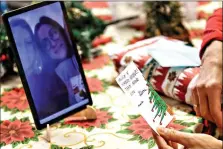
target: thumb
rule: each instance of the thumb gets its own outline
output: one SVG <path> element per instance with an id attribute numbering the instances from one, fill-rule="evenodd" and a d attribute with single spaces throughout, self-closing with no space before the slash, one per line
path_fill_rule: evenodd
<path id="1" fill-rule="evenodd" d="M 171 129 L 166 128 L 162 127 L 158 127 L 157 130 L 160 135 L 166 140 L 175 142 L 181 144 L 185 146 L 190 146 L 191 142 L 192 138 L 193 140 L 192 134 L 188 133 L 185 133 Z"/>

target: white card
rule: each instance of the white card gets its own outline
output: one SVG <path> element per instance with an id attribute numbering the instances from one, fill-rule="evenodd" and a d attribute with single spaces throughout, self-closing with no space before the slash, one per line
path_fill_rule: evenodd
<path id="1" fill-rule="evenodd" d="M 129 93 L 130 96 L 136 96 L 143 97 L 147 96 L 148 98 L 148 87 L 142 83 L 140 83 L 132 87 Z"/>
<path id="2" fill-rule="evenodd" d="M 132 100 L 132 103 L 136 105 L 139 109 L 140 113 L 154 131 L 157 133 L 156 127 L 161 126 L 166 127 L 170 122 L 173 118 L 167 111 L 167 106 L 166 104 L 157 93 L 153 90 L 151 86 L 149 88 L 146 84 L 146 82 L 141 73 L 133 62 L 131 62 L 120 74 L 116 79 L 117 82 L 124 92 L 128 95 L 129 95 Z"/>
<path id="3" fill-rule="evenodd" d="M 126 68 L 126 69 L 122 71 L 118 77 L 116 79 L 117 82 L 122 89 L 125 93 L 129 93 L 132 88 L 133 87 L 139 84 L 146 86 L 146 82 L 141 72 L 140 71 L 132 61 Z"/>
<path id="4" fill-rule="evenodd" d="M 172 120 L 173 119 L 173 115 L 172 117 L 166 110 L 165 114 L 166 114 L 163 119 L 164 120 L 161 120 L 162 116 L 162 114 L 157 113 L 159 112 L 158 109 L 154 109 L 153 108 L 154 105 L 154 103 L 150 103 L 148 99 L 146 100 L 147 99 L 143 100 L 142 99 L 143 103 L 139 105 L 141 106 L 138 106 L 139 111 L 142 116 L 154 131 L 158 134 L 157 129 L 158 126 L 166 127 Z M 152 108 L 153 110 L 153 111 L 152 113 Z"/>

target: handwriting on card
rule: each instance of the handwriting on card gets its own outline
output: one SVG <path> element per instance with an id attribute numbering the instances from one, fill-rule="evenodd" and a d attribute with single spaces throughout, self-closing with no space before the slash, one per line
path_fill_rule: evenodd
<path id="1" fill-rule="evenodd" d="M 143 91 L 138 91 L 139 95 L 142 96 L 146 91 L 146 89 L 141 90 Z"/>
<path id="2" fill-rule="evenodd" d="M 138 106 L 139 107 L 145 102 L 143 101 L 142 100 Z"/>
<path id="3" fill-rule="evenodd" d="M 142 89 L 142 91 L 135 91 L 134 87 L 135 87 L 140 84 L 140 80 L 144 80 L 144 79 L 141 73 L 137 67 L 135 67 L 132 63 L 132 65 L 130 64 L 120 75 L 116 80 L 122 89 L 126 92 L 130 94 L 130 96 L 132 96 L 136 94 L 136 93 L 140 95 L 138 96 L 142 96 L 143 94 L 146 90 L 147 89 Z"/>
<path id="4" fill-rule="evenodd" d="M 138 108 L 141 114 L 154 131 L 156 131 L 157 126 L 161 125 L 165 127 L 167 126 L 172 119 L 172 117 L 167 111 L 167 106 L 166 104 L 161 98 L 156 91 L 155 91 L 150 83 L 145 81 L 145 80 L 142 74 L 133 62 L 132 62 L 121 73 L 116 79 L 117 82 L 124 92 L 131 96 L 133 102 Z"/>
<path id="5" fill-rule="evenodd" d="M 125 74 L 122 75 L 124 76 L 121 76 L 118 80 L 121 84 L 127 91 L 130 90 L 133 85 L 137 85 L 135 84 L 140 81 L 138 80 L 140 79 L 136 78 L 136 74 L 137 74 L 139 70 L 135 69 L 130 75 L 128 71 L 127 70 Z"/>

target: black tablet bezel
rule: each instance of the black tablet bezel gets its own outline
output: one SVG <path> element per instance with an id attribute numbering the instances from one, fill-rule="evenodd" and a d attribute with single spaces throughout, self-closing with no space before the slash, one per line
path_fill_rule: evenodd
<path id="1" fill-rule="evenodd" d="M 75 41 L 72 34 L 71 35 L 71 30 L 67 22 L 68 22 L 68 18 L 65 7 L 64 2 L 60 1 L 45 1 L 43 2 L 37 3 L 29 6 L 23 7 L 13 11 L 8 12 L 2 15 L 3 22 L 5 26 L 8 37 L 11 44 L 11 46 L 15 59 L 16 64 L 18 68 L 19 75 L 20 75 L 23 86 L 27 97 L 36 127 L 39 130 L 44 128 L 48 125 L 46 124 L 51 124 L 57 122 L 62 119 L 70 115 L 83 109 L 88 105 L 92 105 L 93 104 L 89 89 L 87 83 L 81 62 L 80 54 L 79 56 L 76 45 L 74 41 Z M 87 91 L 89 102 L 86 104 L 80 107 L 62 115 L 46 123 L 42 124 L 40 122 L 35 106 L 30 90 L 28 84 L 22 65 L 16 46 L 13 36 L 8 19 L 11 17 L 30 11 L 45 6 L 49 5 L 55 3 L 60 3 L 60 5 L 62 9 L 65 22 L 65 24 L 69 33 L 70 39 L 71 39 L 73 48 L 77 62 L 80 68 L 80 72 L 85 86 Z"/>

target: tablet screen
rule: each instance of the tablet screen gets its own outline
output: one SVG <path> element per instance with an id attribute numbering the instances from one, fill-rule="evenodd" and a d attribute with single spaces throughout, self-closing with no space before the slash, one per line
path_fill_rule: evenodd
<path id="1" fill-rule="evenodd" d="M 13 36 L 18 53 L 25 75 L 36 110 L 41 124 L 43 124 L 57 117 L 75 109 L 81 106 L 86 105 L 89 101 L 88 91 L 82 77 L 80 70 L 75 54 L 76 49 L 72 45 L 70 37 L 67 31 L 67 26 L 66 26 L 62 8 L 59 2 L 51 4 L 22 13 L 8 18 L 9 23 Z"/>

